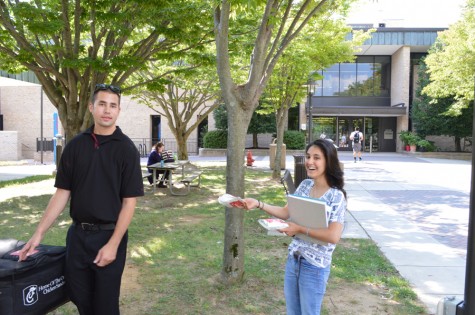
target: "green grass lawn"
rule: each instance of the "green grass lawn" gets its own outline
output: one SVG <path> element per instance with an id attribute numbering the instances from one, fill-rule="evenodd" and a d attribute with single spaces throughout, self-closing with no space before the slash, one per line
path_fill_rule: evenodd
<path id="1" fill-rule="evenodd" d="M 256 210 L 247 212 L 244 217 L 245 231 L 245 276 L 241 283 L 228 287 L 219 282 L 223 258 L 224 220 L 224 209 L 217 201 L 218 197 L 225 192 L 225 167 L 203 167 L 204 171 L 201 189 L 193 188 L 188 196 L 171 196 L 167 190 L 161 189 L 154 195 L 148 186 L 145 197 L 139 199 L 135 215 L 129 230 L 128 264 L 124 277 L 129 285 L 122 290 L 121 305 L 123 314 L 285 314 L 285 302 L 283 296 L 283 282 L 286 253 L 290 237 L 268 236 L 256 221 L 267 216 L 264 212 Z M 385 303 L 386 314 L 426 314 L 407 282 L 403 280 L 370 240 L 345 239 L 338 247 L 335 253 L 329 284 L 329 296 L 324 303 L 327 315 L 332 289 L 349 287 L 366 287 L 370 284 L 384 287 L 390 298 L 380 300 Z M 19 197 L 0 203 L 0 237 L 27 240 L 35 228 L 49 200 L 50 194 L 36 197 Z M 281 204 L 285 202 L 284 191 L 280 183 L 270 180 L 271 172 L 250 170 L 246 173 L 246 186 L 247 196 L 256 197 L 269 203 Z M 70 221 L 67 209 L 46 236 L 43 244 L 64 245 L 65 235 Z M 75 308 L 68 303 L 53 314 L 76 314 Z"/>

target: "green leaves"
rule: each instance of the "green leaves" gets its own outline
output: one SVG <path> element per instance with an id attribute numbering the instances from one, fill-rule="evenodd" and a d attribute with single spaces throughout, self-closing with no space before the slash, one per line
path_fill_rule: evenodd
<path id="1" fill-rule="evenodd" d="M 471 100 L 475 99 L 473 90 L 475 71 L 475 0 L 468 0 L 461 20 L 450 26 L 448 30 L 439 33 L 437 41 L 431 49 L 426 59 L 426 61 L 431 82 L 426 86 L 422 92 L 434 98 L 441 98 L 452 97 L 456 100 L 452 106 L 458 113 L 462 108 L 466 108 Z"/>
<path id="2" fill-rule="evenodd" d="M 58 109 L 60 119 L 68 136 L 73 136 L 90 123 L 90 115 L 87 107 L 90 97 L 91 86 L 98 82 L 106 82 L 122 86 L 125 91 L 131 86 L 144 85 L 146 81 L 136 80 L 132 82 L 131 77 L 134 73 L 150 67 L 152 63 L 160 65 L 168 65 L 180 59 L 184 52 L 192 56 L 197 56 L 203 51 L 202 46 L 210 42 L 212 33 L 211 4 L 205 1 L 195 0 L 144 0 L 138 1 L 88 0 L 72 0 L 64 1 L 46 0 L 24 1 L 0 1 L 0 58 L 3 70 L 14 71 L 28 69 L 35 73 L 44 88 L 45 93 Z M 151 79 L 154 83 L 163 82 L 160 77 L 165 73 L 160 73 L 157 78 Z M 203 18 L 203 14 L 210 16 Z"/>
<path id="3" fill-rule="evenodd" d="M 442 97 L 445 93 L 435 94 L 439 96 L 432 97 L 422 92 L 425 91 L 428 85 L 432 84 L 429 78 L 424 61 L 419 65 L 418 75 L 419 79 L 417 86 L 416 94 L 411 111 L 411 117 L 418 134 L 424 137 L 430 135 L 442 135 L 453 136 L 458 139 L 472 135 L 473 113 L 473 104 L 467 107 L 461 108 L 453 104 L 459 104 L 454 97 Z"/>

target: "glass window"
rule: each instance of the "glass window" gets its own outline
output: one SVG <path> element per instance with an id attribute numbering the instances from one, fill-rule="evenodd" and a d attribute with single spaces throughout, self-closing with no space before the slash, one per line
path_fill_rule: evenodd
<path id="1" fill-rule="evenodd" d="M 345 96 L 356 96 L 356 90 L 355 86 L 356 80 L 356 63 L 340 63 L 340 89 L 339 93 L 334 93 L 334 95 Z"/>
<path id="2" fill-rule="evenodd" d="M 332 96 L 339 92 L 339 64 L 336 64 L 326 69 L 323 73 L 322 88 L 323 86 L 322 92 L 322 96 Z"/>
<path id="3" fill-rule="evenodd" d="M 373 73 L 374 66 L 374 57 L 363 56 L 357 59 L 357 81 L 356 85 L 357 89 L 357 96 L 374 96 L 374 71 Z"/>
<path id="4" fill-rule="evenodd" d="M 390 96 L 390 92 L 391 62 L 390 56 L 375 56 L 374 76 L 375 78 L 374 82 L 375 96 Z"/>
<path id="5" fill-rule="evenodd" d="M 358 56 L 355 63 L 342 63 L 333 65 L 322 72 L 323 79 L 315 81 L 315 85 L 314 96 L 390 96 L 391 56 Z"/>
<path id="6" fill-rule="evenodd" d="M 323 80 L 321 79 L 319 80 L 313 81 L 313 83 L 310 87 L 310 89 L 313 89 L 313 95 L 316 96 L 322 96 L 322 90 Z"/>

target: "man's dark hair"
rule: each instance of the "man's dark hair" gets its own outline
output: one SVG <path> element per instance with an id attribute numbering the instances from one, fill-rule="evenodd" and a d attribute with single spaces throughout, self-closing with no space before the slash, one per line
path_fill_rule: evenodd
<path id="1" fill-rule="evenodd" d="M 119 96 L 119 102 L 120 104 L 121 94 L 121 88 L 117 86 L 101 83 L 100 84 L 96 84 L 94 91 L 92 95 L 91 100 L 92 104 L 94 104 L 96 96 L 99 91 L 109 91 Z"/>

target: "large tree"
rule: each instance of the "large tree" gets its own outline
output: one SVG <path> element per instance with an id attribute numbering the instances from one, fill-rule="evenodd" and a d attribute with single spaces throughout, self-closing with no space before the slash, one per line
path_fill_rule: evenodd
<path id="1" fill-rule="evenodd" d="M 148 82 L 161 73 L 174 72 L 162 78 L 163 83 L 158 85 L 148 84 L 145 89 L 139 88 L 133 93 L 135 98 L 155 111 L 159 114 L 167 118 L 168 126 L 172 132 L 177 142 L 178 150 L 178 158 L 182 160 L 188 159 L 187 143 L 187 139 L 220 103 L 220 92 L 215 69 L 207 64 L 200 64 L 174 63 L 174 65 L 165 69 L 152 67 L 150 71 L 140 73 L 141 78 Z"/>
<path id="2" fill-rule="evenodd" d="M 420 136 L 424 137 L 432 135 L 445 135 L 454 137 L 455 147 L 455 151 L 462 151 L 461 139 L 472 135 L 473 115 L 473 100 L 469 106 L 460 110 L 460 113 L 449 110 L 455 101 L 454 97 L 446 97 L 435 100 L 431 97 L 421 92 L 430 82 L 429 77 L 426 71 L 426 66 L 423 59 L 419 65 L 418 78 L 418 86 L 416 90 L 416 98 L 414 99 L 410 114 L 416 131 Z"/>
<path id="3" fill-rule="evenodd" d="M 467 0 L 467 3 L 463 11 L 462 18 L 457 22 L 450 26 L 448 30 L 439 33 L 436 42 L 430 50 L 426 60 L 428 71 L 430 75 L 430 83 L 423 89 L 423 93 L 425 93 L 433 98 L 435 103 L 438 99 L 452 97 L 456 100 L 451 107 L 451 111 L 460 113 L 460 110 L 467 107 L 474 98 L 475 53 L 475 0 Z"/>
<path id="4" fill-rule="evenodd" d="M 127 88 L 127 80 L 134 72 L 145 69 L 149 62 L 168 59 L 175 59 L 180 53 L 198 45 L 210 28 L 200 16 L 202 9 L 199 1 L 181 0 L 114 1 L 110 0 L 65 0 L 5 1 L 1 0 L 0 5 L 0 60 L 3 70 L 16 72 L 27 69 L 33 72 L 41 83 L 46 94 L 57 110 L 68 139 L 92 124 L 92 118 L 87 108 L 91 93 L 96 83 L 109 83 Z"/>
<path id="5" fill-rule="evenodd" d="M 253 113 L 259 104 L 259 100 L 276 64 L 291 42 L 295 39 L 311 20 L 319 16 L 325 16 L 330 19 L 334 14 L 346 10 L 351 0 L 300 0 L 296 1 L 288 0 L 257 0 L 251 1 L 247 0 L 237 1 L 223 0 L 216 6 L 214 16 L 217 53 L 217 69 L 223 98 L 227 108 L 228 116 L 228 135 L 226 192 L 238 196 L 244 196 L 244 177 L 245 169 L 243 165 L 246 130 Z M 243 213 L 241 209 L 226 208 L 225 221 L 225 232 L 222 275 L 223 282 L 232 283 L 241 279 L 244 273 L 244 258 Z M 233 73 L 230 55 L 230 47 L 233 47 L 233 42 L 242 39 L 233 28 L 241 18 L 249 17 L 250 12 L 257 12 L 260 18 L 248 20 L 248 34 L 254 35 L 252 50 L 247 67 L 248 73 L 247 79 L 240 81 L 241 76 Z M 244 51 L 249 45 L 249 36 L 242 36 L 245 41 L 240 47 Z"/>

